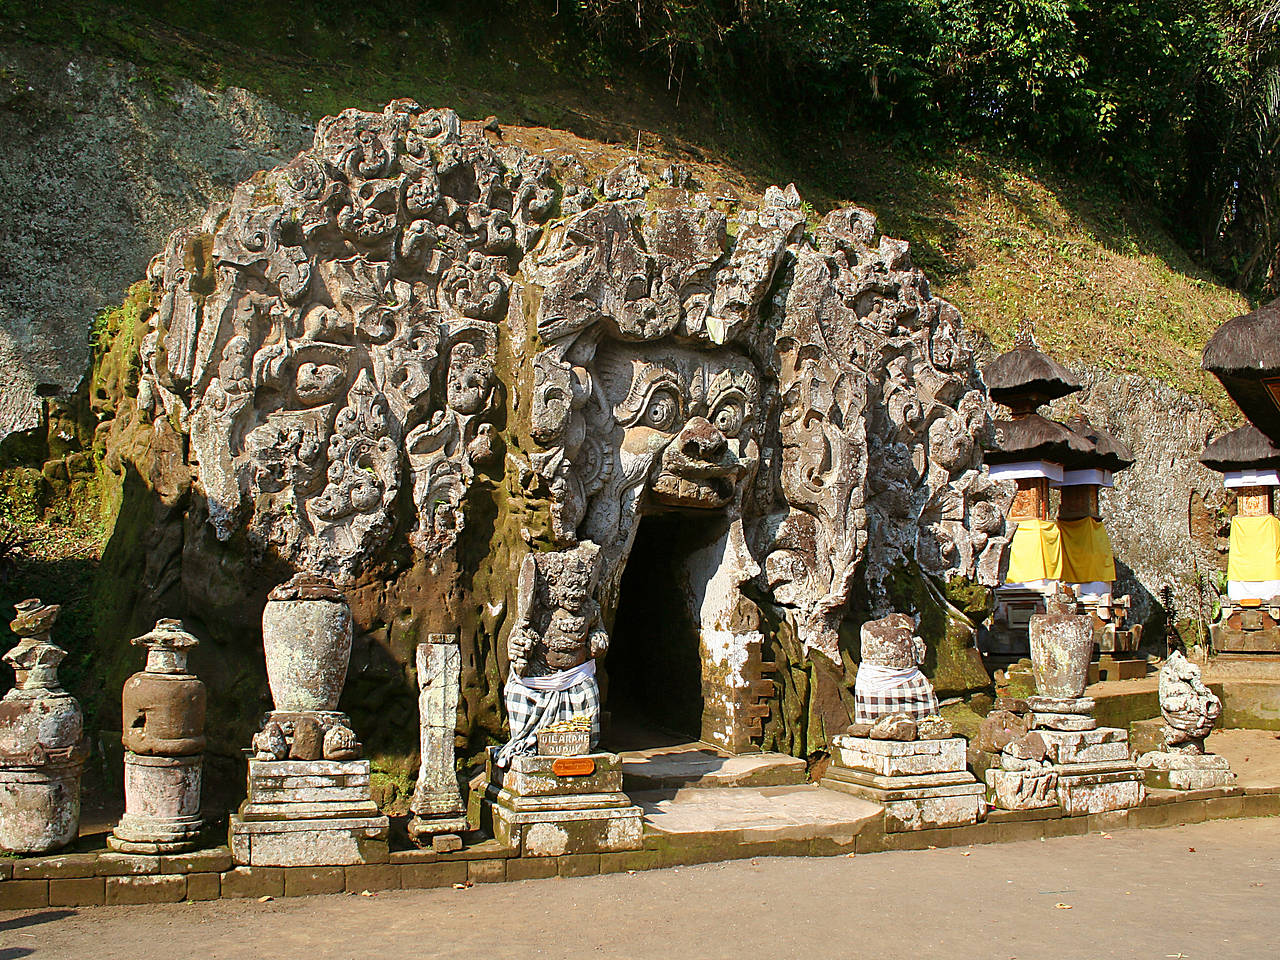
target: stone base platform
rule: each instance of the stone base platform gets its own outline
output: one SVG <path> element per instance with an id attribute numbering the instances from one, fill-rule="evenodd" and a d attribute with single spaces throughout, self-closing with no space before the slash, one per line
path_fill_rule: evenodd
<path id="1" fill-rule="evenodd" d="M 1227 818 L 1280 816 L 1280 782 L 1197 791 L 1150 790 L 1139 808 L 1069 818 L 1060 808 L 1031 811 L 993 811 L 985 822 L 963 827 L 891 833 L 883 831 L 875 804 L 809 787 L 679 791 L 672 803 L 660 803 L 673 820 L 653 815 L 648 798 L 637 797 L 650 819 L 642 849 L 618 853 L 527 857 L 491 840 L 469 844 L 459 851 L 442 854 L 418 849 L 392 851 L 388 862 L 324 867 L 236 867 L 227 847 L 169 856 L 128 856 L 99 850 L 24 858 L 0 858 L 0 912 L 74 906 L 144 904 L 238 898 L 258 899 L 435 887 L 639 871 L 755 857 L 842 856 L 1023 841 L 1138 828 L 1155 828 Z M 710 802 L 720 793 L 742 797 L 735 818 L 722 821 L 724 807 Z M 809 832 L 823 809 L 833 817 L 816 835 Z M 789 825 L 779 819 L 779 810 L 798 823 Z"/>
<path id="2" fill-rule="evenodd" d="M 490 765 L 489 780 L 483 805 L 482 826 L 490 830 L 497 841 L 518 851 L 523 856 L 558 856 L 568 854 L 593 854 L 638 850 L 643 844 L 642 811 L 621 791 L 622 763 L 618 754 L 599 753 L 570 758 L 527 756 L 513 758 L 510 768 L 504 769 Z M 570 760 L 590 770 L 578 773 L 557 773 L 555 768 Z"/>
<path id="3" fill-rule="evenodd" d="M 1098 727 L 1090 730 L 1054 730 L 1038 729 L 1018 744 L 1009 744 L 1001 758 L 1001 769 L 987 771 L 987 784 L 993 805 L 1007 810 L 1032 810 L 1058 805 L 1069 815 L 1091 814 L 1125 809 L 1139 805 L 1144 797 L 1144 777 L 1129 758 L 1128 731 L 1119 728 Z"/>
<path id="4" fill-rule="evenodd" d="M 1153 751 L 1142 755 L 1137 762 L 1138 767 L 1143 770 L 1147 786 L 1159 789 L 1197 790 L 1228 786 L 1235 780 L 1235 774 L 1231 772 L 1230 765 L 1226 758 L 1215 754 L 1187 754 L 1164 751 Z"/>
<path id="5" fill-rule="evenodd" d="M 1104 652 L 1097 661 L 1090 664 L 1089 668 L 1088 683 L 1092 684 L 1104 681 L 1133 680 L 1146 677 L 1150 671 L 1150 666 L 1145 656 L 1114 656 Z"/>
<path id="6" fill-rule="evenodd" d="M 962 737 L 938 740 L 887 741 L 845 736 L 834 738 L 832 760 L 820 785 L 826 788 L 862 797 L 882 805 L 885 810 L 885 829 L 890 832 L 963 826 L 979 822 L 985 814 L 985 788 L 968 772 L 966 764 L 966 742 Z"/>
<path id="7" fill-rule="evenodd" d="M 805 783 L 807 770 L 802 759 L 776 753 L 760 753 L 731 756 L 706 743 L 682 743 L 621 752 L 623 768 L 623 788 L 628 792 L 692 788 L 765 787 L 797 785 Z"/>
<path id="8" fill-rule="evenodd" d="M 248 795 L 239 812 L 230 819 L 230 848 L 236 863 L 253 866 L 333 866 L 387 862 L 389 822 L 370 798 L 369 761 L 249 761 Z"/>

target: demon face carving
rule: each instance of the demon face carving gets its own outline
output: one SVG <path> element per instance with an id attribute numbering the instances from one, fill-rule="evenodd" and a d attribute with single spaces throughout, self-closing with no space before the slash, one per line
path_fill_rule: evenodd
<path id="1" fill-rule="evenodd" d="M 594 366 L 606 406 L 621 433 L 618 451 L 620 479 L 627 488 L 643 486 L 643 496 L 636 505 L 642 510 L 680 509 L 715 510 L 740 502 L 740 492 L 754 474 L 758 459 L 759 377 L 750 361 L 726 349 L 699 350 L 670 343 L 626 344 L 611 342 L 601 345 Z"/>

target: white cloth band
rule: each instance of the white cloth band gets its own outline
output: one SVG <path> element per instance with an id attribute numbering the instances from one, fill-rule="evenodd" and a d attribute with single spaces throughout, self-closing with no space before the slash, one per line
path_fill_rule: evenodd
<path id="1" fill-rule="evenodd" d="M 872 694 L 883 693 L 901 686 L 921 675 L 918 666 L 904 669 L 893 668 L 872 664 L 860 664 L 856 673 L 855 688 Z"/>
<path id="2" fill-rule="evenodd" d="M 1270 600 L 1280 594 L 1280 580 L 1256 581 L 1241 581 L 1233 580 L 1228 582 L 1228 597 L 1231 601 L 1238 602 L 1245 600 Z"/>
<path id="3" fill-rule="evenodd" d="M 556 692 L 565 690 L 586 678 L 596 676 L 596 665 L 592 658 L 577 667 L 548 675 L 536 677 L 521 677 L 513 671 L 508 676 L 507 683 L 525 687 L 531 690 L 544 692 L 551 691 Z"/>

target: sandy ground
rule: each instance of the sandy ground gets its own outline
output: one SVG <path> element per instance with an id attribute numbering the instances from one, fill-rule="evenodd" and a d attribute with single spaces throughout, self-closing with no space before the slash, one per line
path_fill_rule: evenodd
<path id="1" fill-rule="evenodd" d="M 1227 729 L 1213 732 L 1206 740 L 1206 750 L 1226 756 L 1236 774 L 1238 785 L 1280 785 L 1280 732 L 1276 731 L 1244 729 Z"/>
<path id="2" fill-rule="evenodd" d="M 828 859 L 766 859 L 621 875 L 432 890 L 269 901 L 226 901 L 153 907 L 56 909 L 0 914 L 0 960 L 78 958 L 245 960 L 360 958 L 745 958 L 950 958 L 1075 960 L 1079 958 L 1260 958 L 1274 956 L 1280 933 L 1280 819 L 1255 819 L 1041 841 Z"/>

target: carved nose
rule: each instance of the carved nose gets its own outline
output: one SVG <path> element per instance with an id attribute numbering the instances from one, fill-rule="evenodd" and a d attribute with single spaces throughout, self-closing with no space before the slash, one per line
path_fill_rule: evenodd
<path id="1" fill-rule="evenodd" d="M 726 441 L 722 433 L 717 429 L 704 417 L 693 417 L 686 425 L 681 434 L 680 443 L 681 452 L 689 458 L 707 461 L 717 461 L 722 457 L 726 449 Z"/>

